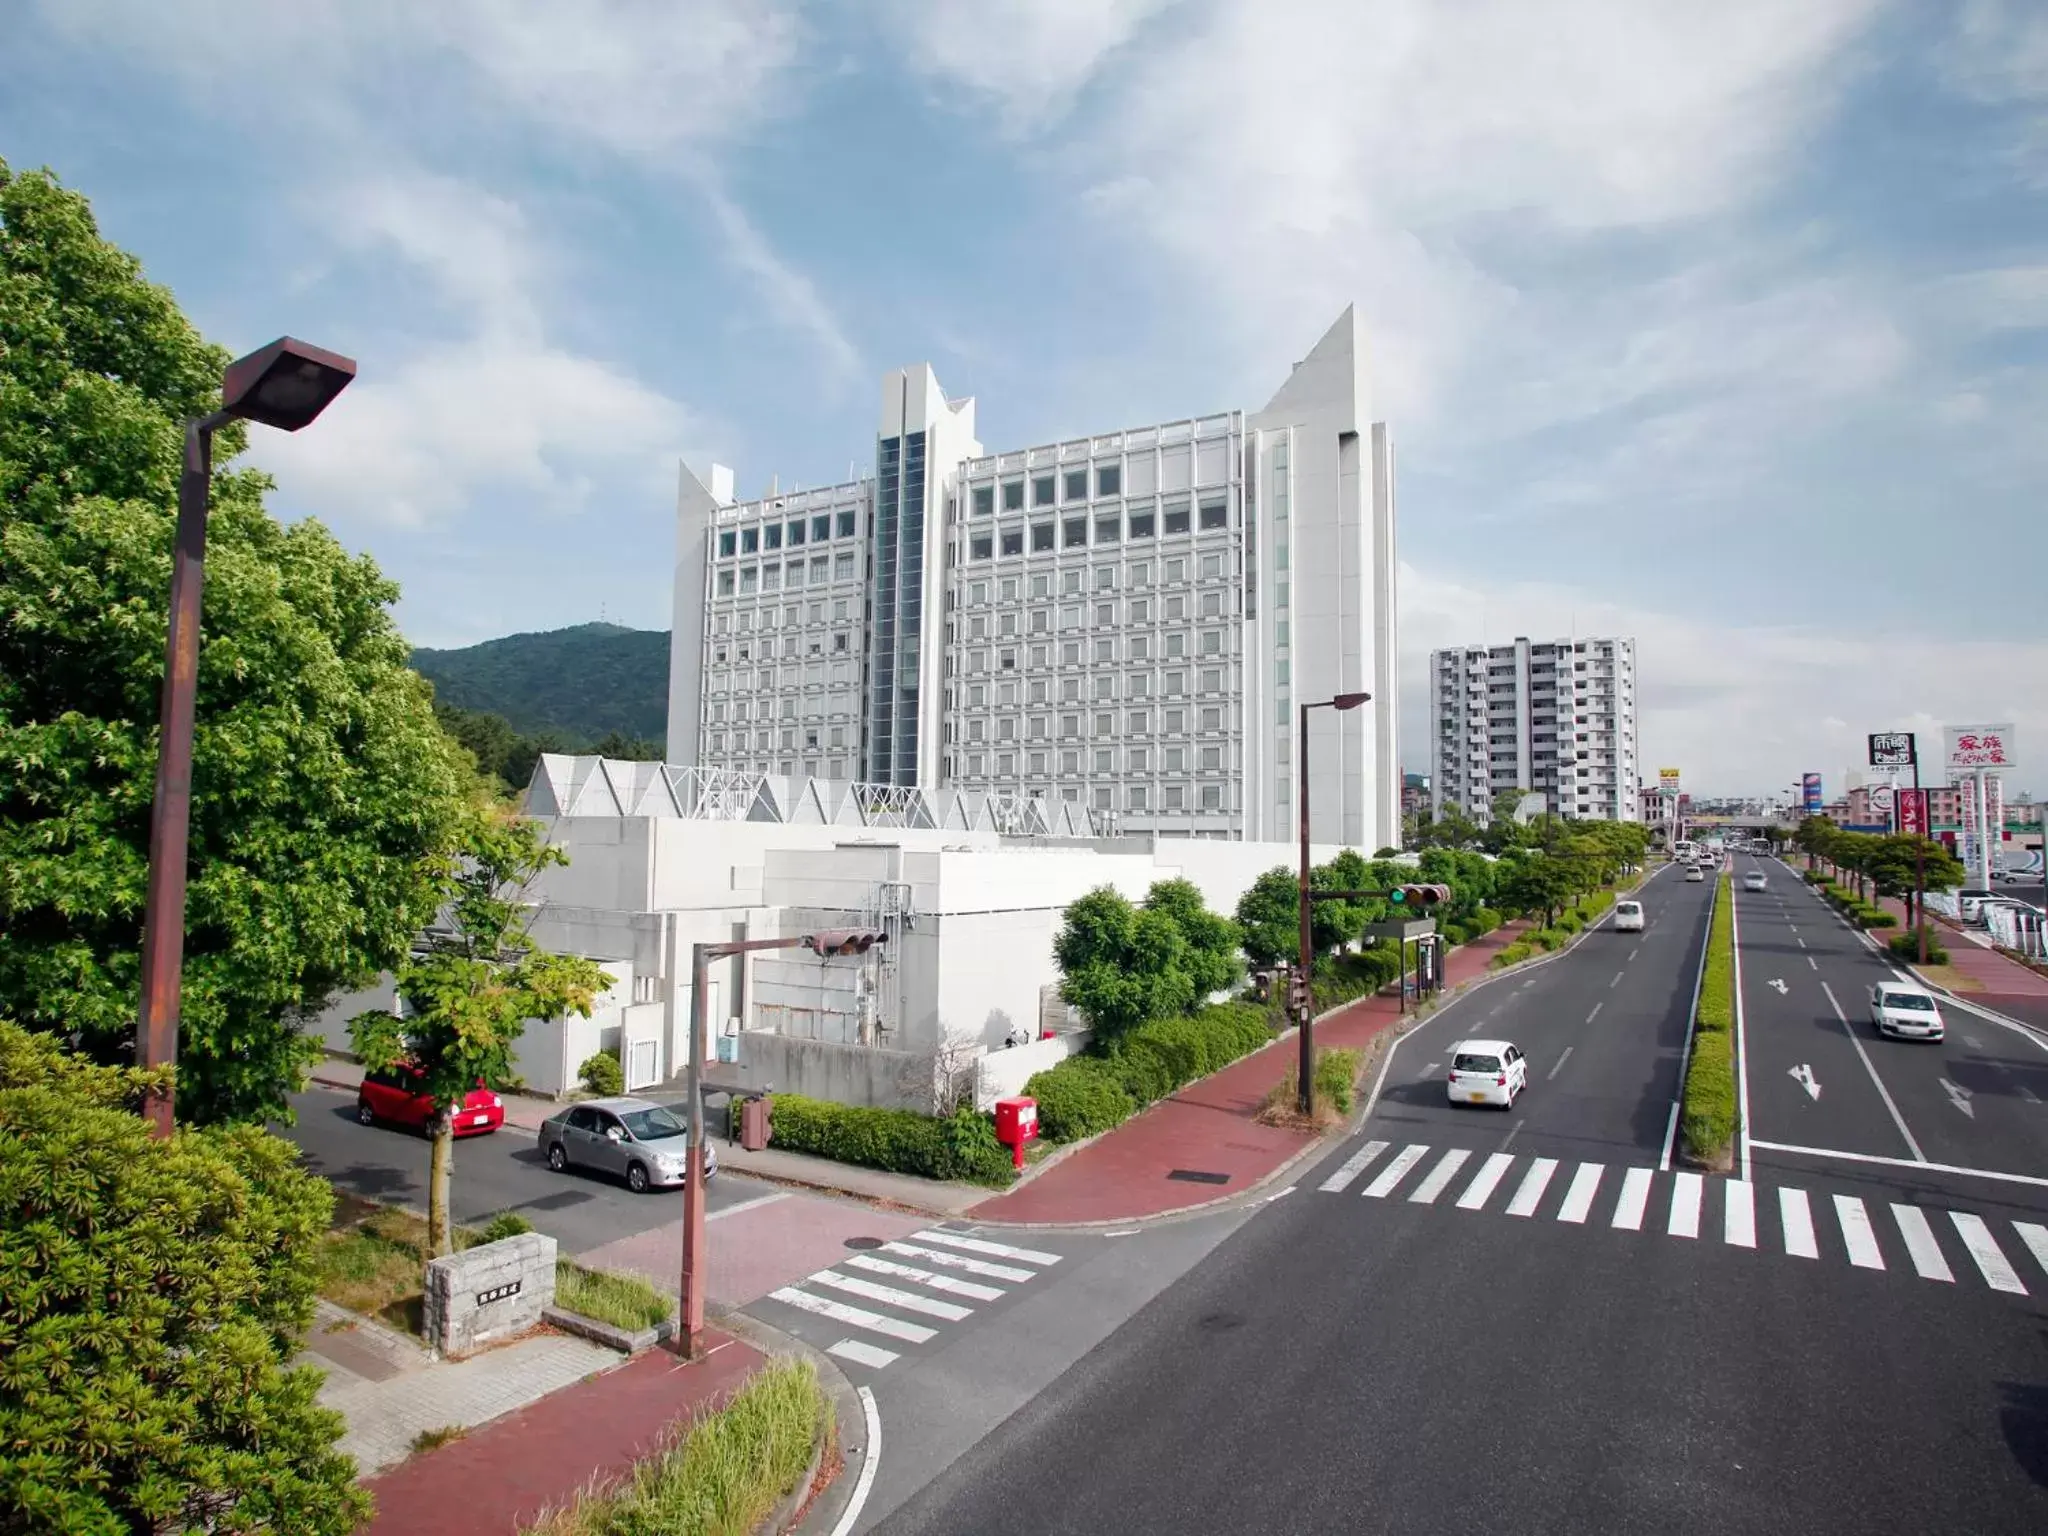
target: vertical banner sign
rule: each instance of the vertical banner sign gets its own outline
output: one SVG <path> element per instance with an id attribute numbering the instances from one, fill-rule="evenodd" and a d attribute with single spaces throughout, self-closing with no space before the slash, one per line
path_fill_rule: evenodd
<path id="1" fill-rule="evenodd" d="M 1904 789 L 1897 791 L 1898 823 L 1902 834 L 1926 836 L 1928 832 L 1927 815 L 1927 791 Z"/>
<path id="2" fill-rule="evenodd" d="M 1983 832 L 1992 866 L 1995 867 L 2005 838 L 2002 778 L 1996 774 L 1985 774 L 1985 812 Z"/>
<path id="3" fill-rule="evenodd" d="M 1875 768 L 1901 769 L 1913 767 L 1916 759 L 1914 734 L 1905 732 L 1888 732 L 1868 734 L 1868 765 Z"/>
<path id="4" fill-rule="evenodd" d="M 1823 806 L 1822 775 L 1817 772 L 1807 772 L 1802 775 L 1802 801 L 1804 812 L 1807 816 L 1816 816 L 1820 814 Z"/>
<path id="5" fill-rule="evenodd" d="M 1970 774 L 1959 783 L 1960 816 L 1959 858 L 1970 875 L 1972 884 L 1976 883 L 1975 873 L 1979 863 L 1979 827 L 1977 786 L 1975 776 Z"/>
<path id="6" fill-rule="evenodd" d="M 1951 727 L 1945 732 L 1946 764 L 1951 775 L 1982 772 L 2008 772 L 2017 766 L 2014 751 L 2014 731 L 2011 722 L 1979 725 Z"/>

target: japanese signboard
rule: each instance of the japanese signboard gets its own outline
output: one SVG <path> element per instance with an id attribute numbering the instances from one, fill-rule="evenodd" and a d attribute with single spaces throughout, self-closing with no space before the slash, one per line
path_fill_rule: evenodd
<path id="1" fill-rule="evenodd" d="M 1680 769 L 1667 767 L 1659 769 L 1659 789 L 1665 792 L 1675 793 L 1679 790 L 1681 781 Z"/>
<path id="2" fill-rule="evenodd" d="M 1910 768 L 1916 760 L 1915 735 L 1907 732 L 1869 733 L 1868 740 L 1868 764 L 1880 768 Z"/>
<path id="3" fill-rule="evenodd" d="M 1927 791 L 1911 789 L 1897 791 L 1898 819 L 1900 831 L 1905 834 L 1927 836 Z"/>
<path id="4" fill-rule="evenodd" d="M 2015 766 L 2013 724 L 2009 723 L 1953 727 L 1945 732 L 1947 767 L 1951 773 L 1970 773 L 1988 770 L 2006 770 Z"/>
<path id="5" fill-rule="evenodd" d="M 1822 775 L 1818 772 L 1807 772 L 1802 775 L 1802 805 L 1805 814 L 1809 816 L 1819 815 L 1823 806 Z"/>

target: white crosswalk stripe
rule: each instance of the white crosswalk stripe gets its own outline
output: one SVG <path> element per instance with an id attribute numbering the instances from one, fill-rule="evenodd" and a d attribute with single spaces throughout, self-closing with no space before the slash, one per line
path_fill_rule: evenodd
<path id="1" fill-rule="evenodd" d="M 1715 1216 L 1711 1205 L 1719 1201 L 1719 1234 L 1725 1247 L 1886 1272 L 1885 1245 L 1867 1199 L 1843 1193 L 1818 1198 L 1840 1239 L 1839 1245 L 1819 1232 L 1814 1195 L 1804 1189 L 1637 1166 L 1619 1168 L 1620 1180 L 1608 1179 L 1611 1165 L 1586 1160 L 1573 1164 L 1569 1180 L 1558 1180 L 1561 1159 L 1500 1151 L 1479 1156 L 1469 1149 L 1411 1143 L 1382 1163 L 1393 1144 L 1380 1140 L 1359 1149 L 1317 1187 L 1344 1194 L 1371 1168 L 1379 1171 L 1360 1193 L 1381 1202 L 1405 1191 L 1407 1204 L 1429 1206 L 1450 1203 L 1462 1212 L 1496 1214 L 1584 1227 L 1605 1222 L 1613 1231 L 1642 1232 L 1661 1185 L 1668 1185 L 1662 1232 L 1672 1238 L 1697 1241 Z M 2000 1230 L 2006 1226 L 2043 1278 L 2031 1283 L 2048 1291 L 2048 1222 L 1989 1218 L 1965 1211 L 1905 1202 L 1882 1202 L 1917 1279 L 1958 1287 L 1972 1271 L 1992 1292 L 2030 1296 L 2026 1256 L 2016 1261 Z M 944 1275 L 928 1279 L 915 1267 L 853 1260 L 840 1263 L 944 1289 Z M 1463 1179 L 1454 1202 L 1441 1198 Z M 1954 1262 L 1958 1249 L 1970 1258 L 1967 1267 Z"/>
<path id="2" fill-rule="evenodd" d="M 1430 1150 L 1426 1145 L 1409 1145 L 1363 1190 L 1364 1197 L 1378 1199 L 1385 1198 Z"/>
<path id="3" fill-rule="evenodd" d="M 988 1240 L 971 1238 L 936 1229 L 926 1229 L 914 1235 L 918 1241 L 934 1243 L 972 1253 L 983 1254 L 993 1257 L 1015 1259 L 1042 1266 L 1050 1266 L 1061 1262 L 1060 1254 L 1016 1247 Z"/>
<path id="4" fill-rule="evenodd" d="M 826 1317 L 838 1322 L 913 1343 L 926 1342 L 936 1336 L 936 1330 L 811 1294 L 793 1287 L 783 1287 L 770 1292 L 771 1297 L 788 1305 Z"/>
<path id="5" fill-rule="evenodd" d="M 949 1251 L 931 1248 L 906 1240 L 885 1242 L 883 1251 L 916 1257 L 947 1268 L 991 1278 L 1019 1282 L 1031 1279 L 1035 1271 L 969 1258 Z"/>
<path id="6" fill-rule="evenodd" d="M 957 1322 L 971 1315 L 974 1309 L 865 1280 L 828 1269 L 810 1275 L 805 1283 L 824 1286 L 897 1308 Z"/>
<path id="7" fill-rule="evenodd" d="M 858 1340 L 842 1339 L 827 1347 L 827 1353 L 876 1369 L 884 1368 L 900 1357 L 896 1352 L 879 1348 Z"/>
<path id="8" fill-rule="evenodd" d="M 839 1261 L 842 1265 L 902 1279 L 914 1280 L 933 1289 L 982 1301 L 997 1300 L 1007 1293 L 1000 1288 L 988 1286 L 884 1259 L 879 1259 L 870 1254 L 856 1252 Z"/>
<path id="9" fill-rule="evenodd" d="M 1449 1150 L 1409 1197 L 1411 1203 L 1432 1204 L 1471 1155 L 1464 1149 Z"/>

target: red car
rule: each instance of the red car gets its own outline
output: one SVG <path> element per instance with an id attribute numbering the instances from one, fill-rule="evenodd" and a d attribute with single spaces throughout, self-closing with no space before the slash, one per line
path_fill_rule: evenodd
<path id="1" fill-rule="evenodd" d="M 416 1066 L 403 1063 L 393 1068 L 366 1074 L 359 1090 L 356 1114 L 360 1123 L 367 1126 L 382 1121 L 425 1130 L 433 1117 L 434 1101 L 422 1088 L 422 1074 Z M 476 1088 L 467 1093 L 453 1120 L 453 1135 L 457 1137 L 485 1134 L 500 1128 L 505 1118 L 502 1100 L 479 1079 Z"/>

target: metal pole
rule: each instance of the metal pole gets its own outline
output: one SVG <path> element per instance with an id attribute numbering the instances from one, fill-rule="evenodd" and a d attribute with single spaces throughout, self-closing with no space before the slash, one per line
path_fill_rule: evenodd
<path id="1" fill-rule="evenodd" d="M 1923 966 L 1928 963 L 1928 940 L 1924 908 L 1925 892 L 1925 850 L 1927 840 L 1931 834 L 1931 819 L 1921 787 L 1920 766 L 1918 761 L 1917 734 L 1912 737 L 1911 752 L 1914 796 L 1919 822 L 1919 830 L 1916 839 L 1916 881 L 1913 916 L 1918 936 L 1918 963 Z"/>
<path id="2" fill-rule="evenodd" d="M 150 856 L 143 929 L 141 990 L 136 1045 L 137 1064 L 148 1068 L 175 1064 L 178 1053 L 197 667 L 202 613 L 203 565 L 210 492 L 212 435 L 227 416 L 217 413 L 187 420 L 169 601 L 165 678 L 161 697 L 159 758 L 152 807 Z M 173 1128 L 173 1089 L 149 1098 L 143 1109 L 153 1137 L 168 1138 Z"/>
<path id="3" fill-rule="evenodd" d="M 705 1139 L 702 1090 L 703 1042 L 706 1022 L 707 950 L 717 947 L 695 942 L 692 947 L 693 970 L 687 1086 L 688 1131 L 680 1287 L 679 1352 L 687 1359 L 695 1359 L 704 1325 L 705 1166 L 704 1157 Z"/>
<path id="4" fill-rule="evenodd" d="M 1313 949 L 1310 886 L 1311 874 L 1309 780 L 1309 704 L 1299 705 L 1298 784 L 1299 788 L 1298 961 L 1303 982 L 1303 999 L 1298 1034 L 1298 1109 L 1305 1116 L 1313 1115 Z"/>

